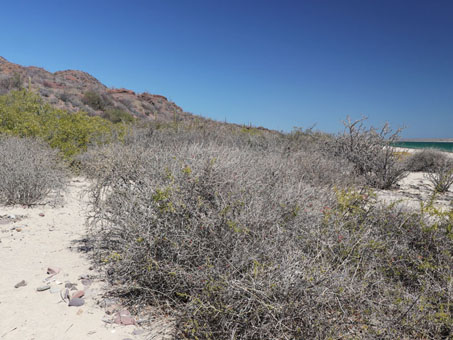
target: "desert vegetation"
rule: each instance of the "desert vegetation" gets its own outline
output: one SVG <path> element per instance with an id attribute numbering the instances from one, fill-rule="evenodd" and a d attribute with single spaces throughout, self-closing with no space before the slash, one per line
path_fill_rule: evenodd
<path id="1" fill-rule="evenodd" d="M 388 189 L 395 185 L 398 181 L 404 177 L 406 170 L 403 165 L 398 162 L 398 158 L 391 147 L 391 143 L 398 140 L 400 130 L 392 131 L 387 123 L 381 129 L 369 128 L 364 125 L 365 118 L 353 121 L 348 117 L 344 122 L 345 128 L 344 133 L 337 137 L 335 141 L 334 149 L 337 154 L 351 162 L 354 166 L 356 174 L 364 177 L 366 184 L 374 188 L 383 189 Z"/>
<path id="2" fill-rule="evenodd" d="M 446 339 L 453 336 L 453 209 L 439 210 L 431 202 L 422 202 L 420 210 L 407 210 L 396 204 L 386 205 L 376 200 L 375 190 L 392 189 L 408 171 L 427 171 L 437 183 L 433 188 L 439 195 L 451 185 L 451 163 L 442 157 L 421 155 L 400 158 L 389 143 L 399 137 L 386 126 L 381 129 L 367 128 L 364 120 L 346 121 L 344 133 L 333 135 L 301 129 L 285 134 L 261 129 L 200 120 L 146 123 L 125 119 L 120 111 L 112 115 L 114 119 L 67 113 L 53 108 L 28 91 L 20 90 L 0 97 L 0 177 L 0 197 L 3 203 L 33 204 L 43 202 L 52 193 L 62 189 L 69 170 L 63 164 L 73 164 L 92 182 L 87 236 L 93 261 L 110 283 L 110 294 L 121 297 L 137 310 L 152 304 L 175 319 L 174 339 Z"/>
<path id="3" fill-rule="evenodd" d="M 89 227 L 94 259 L 107 274 L 113 293 L 134 302 L 136 306 L 151 304 L 170 312 L 176 320 L 175 339 L 327 339 L 350 338 L 413 339 L 445 338 L 451 335 L 452 261 L 453 241 L 451 213 L 440 212 L 428 204 L 419 211 L 407 211 L 395 205 L 380 205 L 374 198 L 374 188 L 390 188 L 407 170 L 389 146 L 388 129 L 378 130 L 366 128 L 361 121 L 347 123 L 344 134 L 333 136 L 306 130 L 297 130 L 289 134 L 269 134 L 253 128 L 232 129 L 226 126 L 205 130 L 202 126 L 162 126 L 135 131 L 124 143 L 107 145 L 91 149 L 81 157 L 85 172 L 93 181 Z"/>
<path id="4" fill-rule="evenodd" d="M 59 198 L 59 193 L 64 189 L 66 180 L 69 174 L 59 159 L 56 151 L 43 142 L 32 138 L 22 138 L 11 136 L 2 136 L 0 139 L 0 202 L 3 204 L 15 204 L 30 205 L 38 203 L 42 203 L 46 198 L 49 203 L 49 194 L 53 194 L 53 201 L 50 203 L 55 203 Z"/>
<path id="5" fill-rule="evenodd" d="M 43 102 L 40 96 L 30 91 L 25 90 L 12 91 L 6 95 L 0 96 L 0 133 L 3 134 L 21 137 L 36 137 L 46 142 L 53 148 L 58 149 L 65 159 L 69 161 L 73 160 L 74 156 L 87 150 L 88 146 L 103 143 L 110 142 L 125 135 L 126 127 L 123 125 L 114 125 L 108 120 L 97 117 L 92 117 L 83 112 L 71 113 L 55 108 L 50 105 Z"/>

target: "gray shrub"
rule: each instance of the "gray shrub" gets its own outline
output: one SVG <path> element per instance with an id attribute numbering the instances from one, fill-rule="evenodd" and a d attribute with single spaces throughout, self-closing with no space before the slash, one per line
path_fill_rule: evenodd
<path id="1" fill-rule="evenodd" d="M 30 205 L 40 203 L 49 198 L 49 194 L 57 195 L 65 186 L 67 175 L 66 171 L 59 161 L 57 151 L 52 149 L 43 142 L 36 139 L 2 136 L 0 139 L 0 201 L 4 204 L 17 204 Z"/>
<path id="2" fill-rule="evenodd" d="M 453 265 L 453 234 L 450 222 L 439 216 L 434 227 L 424 215 L 375 204 L 372 193 L 353 180 L 357 177 L 357 164 L 332 154 L 324 147 L 333 138 L 299 132 L 294 135 L 254 135 L 218 130 L 172 128 L 140 131 L 130 137 L 125 143 L 95 148 L 81 157 L 81 165 L 87 175 L 92 178 L 89 236 L 93 246 L 93 258 L 105 272 L 111 284 L 111 293 L 128 299 L 128 303 L 137 307 L 149 304 L 160 307 L 175 318 L 174 339 L 374 339 L 434 339 L 447 338 L 452 335 L 451 313 Z M 383 145 L 374 143 L 361 155 L 370 157 L 371 149 L 381 152 Z"/>

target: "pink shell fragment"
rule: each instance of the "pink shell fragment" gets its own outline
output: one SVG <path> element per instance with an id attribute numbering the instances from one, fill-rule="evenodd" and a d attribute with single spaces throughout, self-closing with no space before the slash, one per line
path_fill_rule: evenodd
<path id="1" fill-rule="evenodd" d="M 81 290 L 78 291 L 77 291 L 72 295 L 72 299 L 76 298 L 80 298 L 84 296 L 85 294 L 85 292 Z"/>
<path id="2" fill-rule="evenodd" d="M 47 274 L 51 275 L 55 275 L 59 273 L 61 270 L 60 268 L 56 267 L 48 267 L 47 270 Z"/>
<path id="3" fill-rule="evenodd" d="M 135 319 L 131 317 L 131 315 L 129 311 L 125 309 L 122 310 L 116 314 L 116 316 L 114 320 L 114 323 L 122 325 L 136 325 L 136 323 Z"/>

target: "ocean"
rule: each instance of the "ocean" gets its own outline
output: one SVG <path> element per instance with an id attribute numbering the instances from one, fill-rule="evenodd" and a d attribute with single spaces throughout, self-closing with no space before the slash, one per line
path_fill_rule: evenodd
<path id="1" fill-rule="evenodd" d="M 402 141 L 398 142 L 392 143 L 393 146 L 398 147 L 408 148 L 415 149 L 435 149 L 443 151 L 452 152 L 453 152 L 453 142 L 426 142 L 406 141 Z"/>

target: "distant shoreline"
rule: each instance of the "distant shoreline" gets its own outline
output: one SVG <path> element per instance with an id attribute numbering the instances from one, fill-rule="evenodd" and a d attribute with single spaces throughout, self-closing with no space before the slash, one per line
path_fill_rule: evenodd
<path id="1" fill-rule="evenodd" d="M 453 138 L 442 138 L 438 139 L 434 138 L 408 138 L 404 139 L 400 139 L 399 142 L 440 142 L 440 143 L 444 142 L 449 143 L 453 143 Z"/>
<path id="2" fill-rule="evenodd" d="M 412 141 L 405 140 L 405 141 L 392 142 L 390 146 L 411 149 L 421 150 L 426 149 L 433 149 L 450 153 L 453 153 L 453 141 L 449 141 L 445 140 L 441 141 L 428 141 L 424 140 Z"/>

